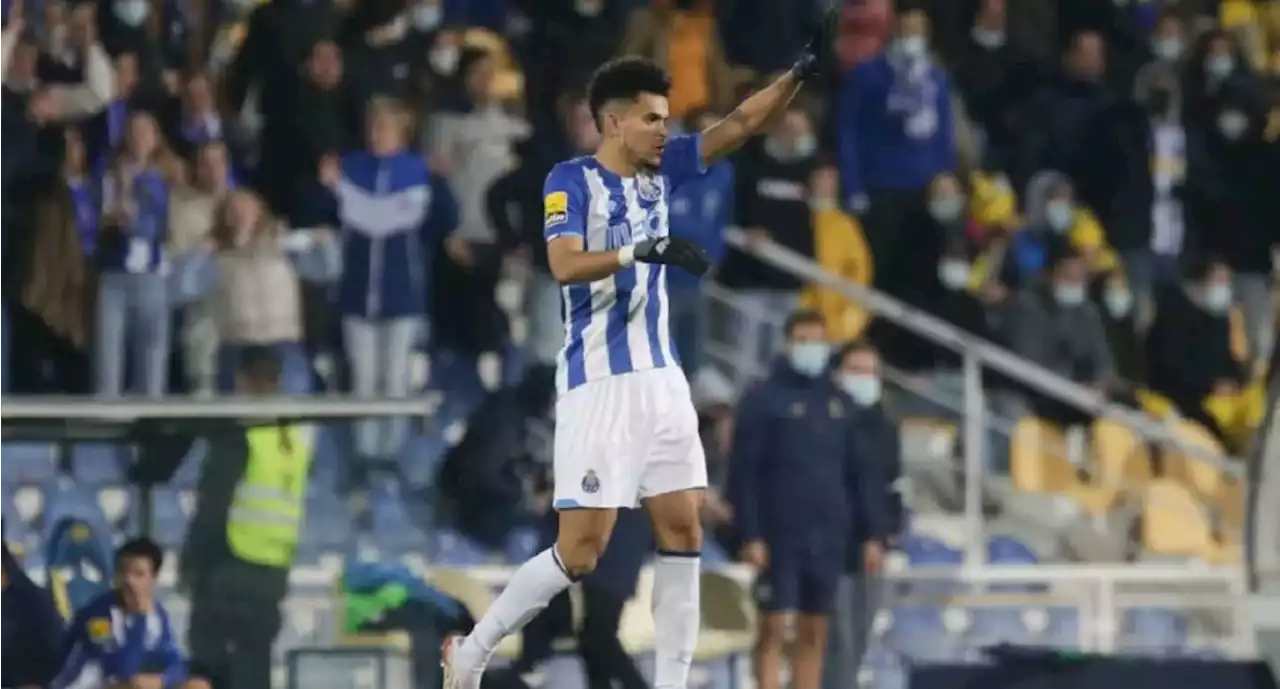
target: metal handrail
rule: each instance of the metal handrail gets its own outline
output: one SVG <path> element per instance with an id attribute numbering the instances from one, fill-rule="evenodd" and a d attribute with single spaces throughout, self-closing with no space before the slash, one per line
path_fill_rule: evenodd
<path id="1" fill-rule="evenodd" d="M 1210 463 L 1228 475 L 1244 481 L 1243 464 L 1186 443 L 1177 437 L 1163 424 L 1136 410 L 1111 402 L 1093 391 L 1052 371 L 960 329 L 945 321 L 873 289 L 849 282 L 796 252 L 772 241 L 750 241 L 740 229 L 730 228 L 724 233 L 727 244 L 767 264 L 796 276 L 809 283 L 816 283 L 838 291 L 874 313 L 920 336 L 958 353 L 972 355 L 982 364 L 1046 395 L 1096 417 L 1113 419 L 1124 423 L 1146 440 L 1170 446 L 1185 454 Z"/>

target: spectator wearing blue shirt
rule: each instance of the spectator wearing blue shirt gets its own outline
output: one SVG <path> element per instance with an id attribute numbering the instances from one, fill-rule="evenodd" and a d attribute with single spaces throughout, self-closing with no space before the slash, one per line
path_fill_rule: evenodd
<path id="1" fill-rule="evenodd" d="M 875 266 L 874 275 L 878 287 L 893 289 L 895 280 L 907 281 L 913 277 L 896 270 L 896 260 L 912 246 L 912 229 L 927 223 L 926 195 L 929 184 L 939 173 L 955 171 L 956 157 L 952 128 L 951 89 L 947 73 L 930 56 L 927 16 L 920 9 L 902 11 L 897 20 L 897 34 L 887 51 L 855 67 L 846 77 L 836 108 L 840 171 L 844 196 L 852 210 L 860 216 Z"/>
<path id="2" fill-rule="evenodd" d="M 156 577 L 163 562 L 163 552 L 155 542 L 143 537 L 128 541 L 117 551 L 115 588 L 92 601 L 75 615 L 63 645 L 62 669 L 51 685 L 55 689 L 95 689 L 124 686 L 139 689 L 176 689 L 186 681 L 186 666 L 172 629 L 168 613 L 154 596 Z"/>
<path id="3" fill-rule="evenodd" d="M 96 372 L 98 393 L 117 396 L 125 390 L 125 369 L 132 368 L 135 389 L 149 396 L 159 396 L 165 393 L 168 371 L 171 319 L 163 246 L 167 230 L 170 187 L 168 177 L 174 160 L 165 145 L 155 118 L 146 111 L 135 111 L 129 118 L 123 144 L 110 163 L 102 184 L 103 218 L 95 251 L 101 271 L 97 310 Z M 133 360 L 126 366 L 126 352 Z"/>
<path id="4" fill-rule="evenodd" d="M 729 160 L 721 160 L 710 167 L 705 174 L 690 180 L 672 192 L 669 204 L 669 218 L 672 235 L 689 239 L 705 250 L 713 266 L 719 265 L 727 254 L 723 231 L 731 221 L 732 212 L 734 169 Z M 701 359 L 708 314 L 707 303 L 701 292 L 701 278 L 682 271 L 672 271 L 668 276 L 671 326 L 680 361 L 688 376 L 697 373 Z M 714 112 L 702 111 L 689 114 L 687 131 L 703 131 L 720 118 Z"/>
<path id="5" fill-rule="evenodd" d="M 426 303 L 430 284 L 428 250 L 457 225 L 457 206 L 444 184 L 432 176 L 423 158 L 406 149 L 409 117 L 402 105 L 392 99 L 376 98 L 370 106 L 367 150 L 344 155 L 339 165 L 323 164 L 322 179 L 335 193 L 341 225 L 343 271 L 337 287 L 345 349 L 350 364 L 353 392 L 362 397 L 407 397 L 410 393 L 410 360 L 413 349 L 426 338 Z M 356 426 L 355 449 L 365 459 L 386 460 L 398 454 L 407 433 L 407 420 L 394 418 L 363 421 Z"/>

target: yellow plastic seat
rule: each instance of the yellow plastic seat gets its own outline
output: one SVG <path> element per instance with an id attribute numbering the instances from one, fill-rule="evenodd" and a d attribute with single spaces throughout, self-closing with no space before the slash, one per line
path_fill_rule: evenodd
<path id="1" fill-rule="evenodd" d="M 1216 466 L 1200 457 L 1205 454 L 1221 458 L 1225 458 L 1225 451 L 1217 439 L 1199 423 L 1185 418 L 1177 422 L 1172 429 L 1174 437 L 1186 445 L 1200 450 L 1199 454 L 1186 454 L 1174 447 L 1166 447 L 1164 452 L 1166 476 L 1182 481 L 1189 488 L 1202 497 L 1211 499 L 1217 496 L 1223 482 L 1223 472 Z"/>
<path id="2" fill-rule="evenodd" d="M 1211 527 L 1200 502 L 1184 483 L 1175 479 L 1162 477 L 1154 480 L 1148 485 L 1142 510 L 1141 529 L 1143 546 L 1150 552 L 1159 555 L 1196 557 L 1212 551 L 1214 546 Z"/>
<path id="3" fill-rule="evenodd" d="M 1127 426 L 1112 419 L 1100 419 L 1092 426 L 1092 454 L 1098 480 L 1105 485 L 1114 485 L 1122 488 L 1142 486 L 1152 479 L 1152 470 L 1150 454 L 1147 445 Z"/>
<path id="4" fill-rule="evenodd" d="M 1074 485 L 1078 484 L 1076 469 L 1067 458 L 1066 442 L 1062 432 L 1050 424 L 1039 419 L 1028 417 L 1018 420 L 1011 437 L 1010 456 L 1012 477 L 1016 488 L 1023 491 L 1039 493 L 1066 493 Z"/>
<path id="5" fill-rule="evenodd" d="M 1228 477 L 1224 479 L 1216 501 L 1221 521 L 1223 536 L 1236 541 L 1243 532 L 1246 510 L 1246 493 L 1243 482 L 1233 477 Z"/>

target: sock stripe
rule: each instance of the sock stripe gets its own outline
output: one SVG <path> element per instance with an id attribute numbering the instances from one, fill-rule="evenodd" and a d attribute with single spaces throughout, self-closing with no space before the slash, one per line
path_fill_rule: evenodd
<path id="1" fill-rule="evenodd" d="M 696 559 L 700 558 L 700 551 L 686 550 L 675 550 L 659 549 L 656 551 L 657 557 L 664 558 Z"/>
<path id="2" fill-rule="evenodd" d="M 563 563 L 556 547 L 552 546 L 550 549 L 552 558 L 556 565 L 571 582 L 576 582 L 579 578 L 572 574 Z"/>

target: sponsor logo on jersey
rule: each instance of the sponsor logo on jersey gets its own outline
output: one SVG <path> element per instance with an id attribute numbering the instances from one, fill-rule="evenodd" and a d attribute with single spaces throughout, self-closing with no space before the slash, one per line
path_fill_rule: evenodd
<path id="1" fill-rule="evenodd" d="M 563 191 L 557 191 L 547 195 L 544 200 L 544 225 L 548 228 L 563 224 L 567 222 L 567 210 L 568 202 L 567 193 Z"/>

